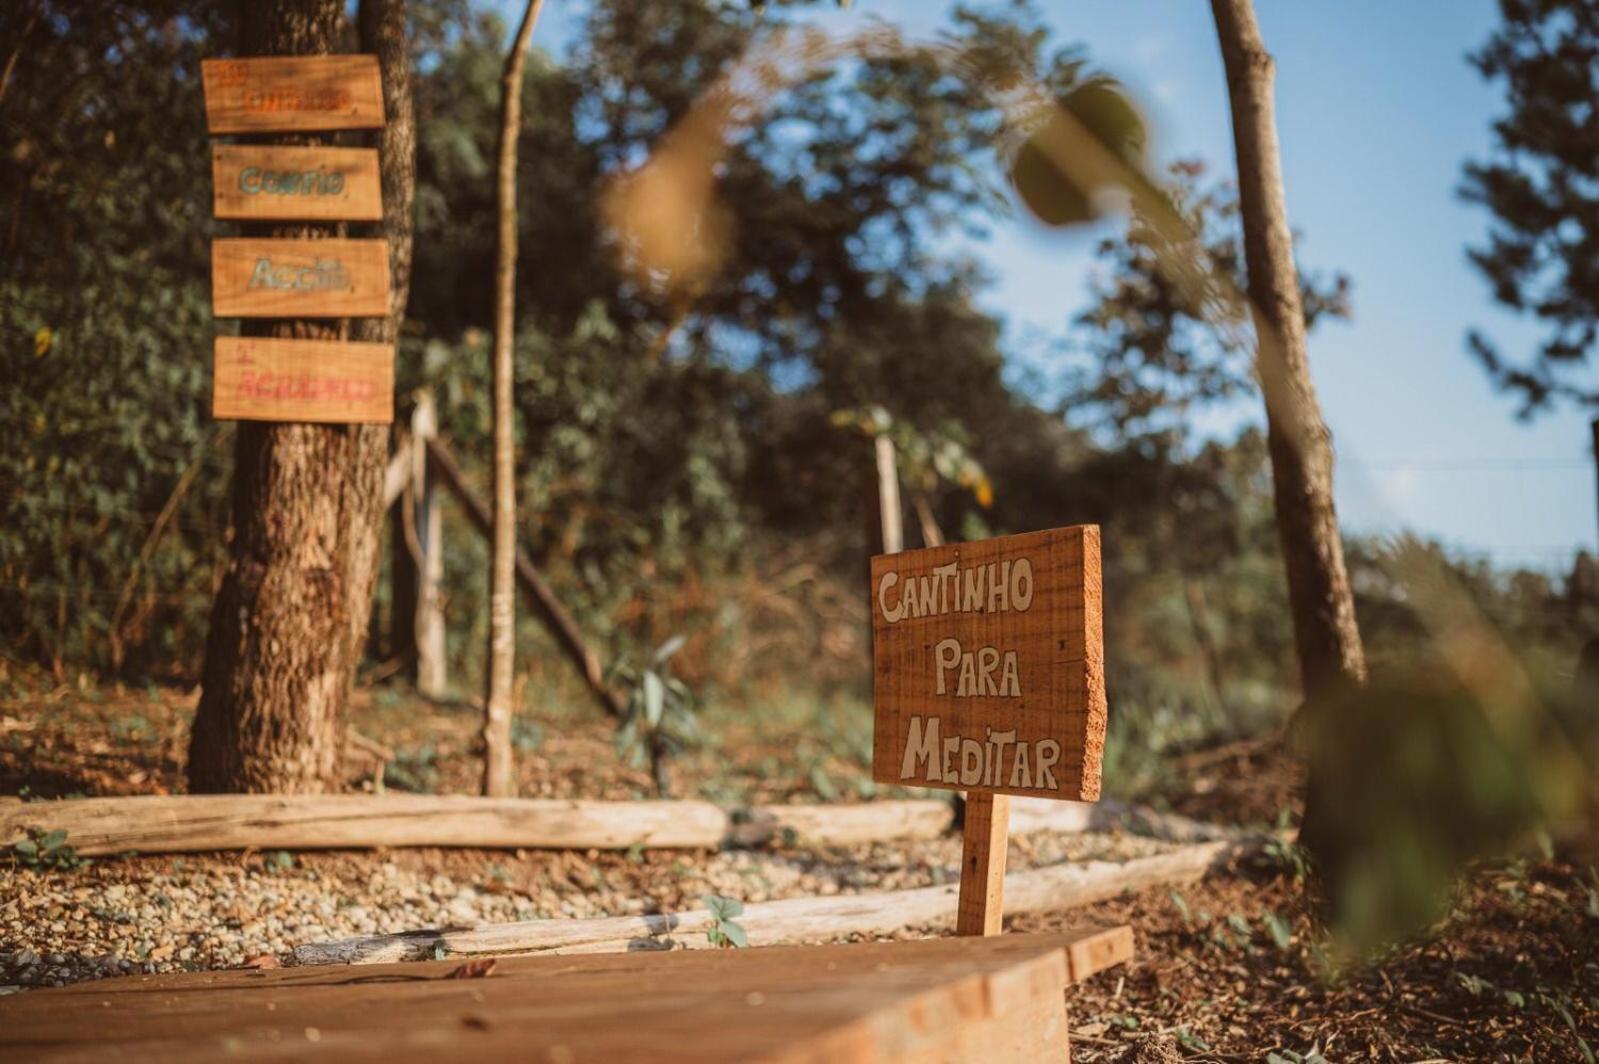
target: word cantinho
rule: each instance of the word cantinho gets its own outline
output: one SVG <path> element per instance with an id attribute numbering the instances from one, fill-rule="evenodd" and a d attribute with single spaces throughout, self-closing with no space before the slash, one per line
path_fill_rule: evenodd
<path id="1" fill-rule="evenodd" d="M 905 618 L 919 618 L 958 613 L 992 613 L 1010 611 L 1025 612 L 1030 608 L 1034 595 L 1034 576 L 1031 560 L 1023 558 L 960 568 L 958 562 L 936 567 L 927 575 L 906 577 L 902 590 L 897 590 L 901 576 L 895 571 L 884 572 L 877 589 L 877 602 L 887 623 L 894 624 Z"/>

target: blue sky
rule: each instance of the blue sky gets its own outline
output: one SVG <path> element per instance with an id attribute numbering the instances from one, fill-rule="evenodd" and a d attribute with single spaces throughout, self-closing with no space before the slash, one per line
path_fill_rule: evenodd
<path id="1" fill-rule="evenodd" d="M 1502 563 L 1566 570 L 1577 547 L 1594 548 L 1599 522 L 1587 416 L 1567 410 L 1519 423 L 1511 400 L 1495 393 L 1463 347 L 1467 329 L 1481 326 L 1513 353 L 1530 350 L 1537 333 L 1526 323 L 1497 310 L 1463 252 L 1486 232 L 1487 214 L 1456 197 L 1462 161 L 1488 152 L 1490 123 L 1504 108 L 1496 87 L 1483 82 L 1463 58 L 1486 38 L 1497 20 L 1493 0 L 1256 0 L 1264 35 L 1278 62 L 1278 116 L 1290 220 L 1304 236 L 1300 257 L 1310 268 L 1344 270 L 1354 281 L 1354 320 L 1322 326 L 1311 338 L 1312 369 L 1339 452 L 1338 503 L 1346 529 L 1362 533 L 1414 531 Z M 1225 83 L 1206 0 L 1039 0 L 1059 40 L 1084 42 L 1094 63 L 1128 83 L 1152 119 L 1159 159 L 1198 156 L 1218 175 L 1232 175 L 1233 162 Z M 1084 303 L 1090 241 L 1044 234 L 1018 219 L 975 248 L 998 279 L 983 303 L 1004 318 L 1018 350 L 1029 335 L 1056 334 Z M 878 16 L 922 35 L 937 31 L 949 6 L 925 0 L 857 0 L 847 13 L 818 8 L 817 22 L 842 28 Z M 550 4 L 537 38 L 557 52 L 571 41 L 575 5 Z"/>

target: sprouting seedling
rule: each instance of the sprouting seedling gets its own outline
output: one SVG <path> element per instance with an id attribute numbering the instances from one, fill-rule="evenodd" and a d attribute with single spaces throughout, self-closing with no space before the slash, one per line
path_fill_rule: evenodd
<path id="1" fill-rule="evenodd" d="M 90 861 L 77 855 L 74 848 L 67 844 L 67 832 L 63 829 L 47 830 L 37 827 L 28 827 L 27 832 L 28 837 L 15 843 L 12 848 L 15 855 L 22 863 L 30 867 L 63 870 L 73 870 L 87 865 Z"/>
<path id="2" fill-rule="evenodd" d="M 707 939 L 714 948 L 743 948 L 748 946 L 748 938 L 744 927 L 733 919 L 743 913 L 745 905 L 739 900 L 714 894 L 705 894 L 701 899 L 711 914 L 712 922 L 707 931 Z"/>

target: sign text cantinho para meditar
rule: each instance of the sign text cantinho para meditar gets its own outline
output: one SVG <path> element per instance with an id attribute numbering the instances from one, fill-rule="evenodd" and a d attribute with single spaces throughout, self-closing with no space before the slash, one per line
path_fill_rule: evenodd
<path id="1" fill-rule="evenodd" d="M 874 780 L 884 783 L 1085 801 L 1098 799 L 1107 710 L 1104 679 L 1099 528 L 1089 525 L 873 557 L 871 565 L 875 687 Z"/>

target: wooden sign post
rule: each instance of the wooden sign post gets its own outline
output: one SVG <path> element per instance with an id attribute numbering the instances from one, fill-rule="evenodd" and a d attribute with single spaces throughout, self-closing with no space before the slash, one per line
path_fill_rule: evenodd
<path id="1" fill-rule="evenodd" d="M 389 423 L 393 416 L 394 345 L 333 340 L 221 336 L 214 346 L 213 414 L 216 418 L 296 422 Z M 386 317 L 391 313 L 390 247 L 386 239 L 221 238 L 212 242 L 213 313 L 218 317 L 306 319 L 313 318 Z M 324 55 L 204 60 L 201 66 L 209 131 L 213 133 L 289 133 L 382 128 L 385 120 L 380 65 L 375 55 Z M 214 215 L 221 220 L 382 222 L 380 155 L 376 149 L 275 144 L 217 144 L 212 149 Z"/>
<path id="2" fill-rule="evenodd" d="M 1089 802 L 1098 799 L 1107 712 L 1104 678 L 1099 528 L 1077 526 L 996 539 L 876 556 L 871 565 L 875 704 L 873 779 L 881 783 L 965 790 L 966 809 L 957 932 L 971 935 L 998 934 L 1002 917 L 1010 794 Z"/>

